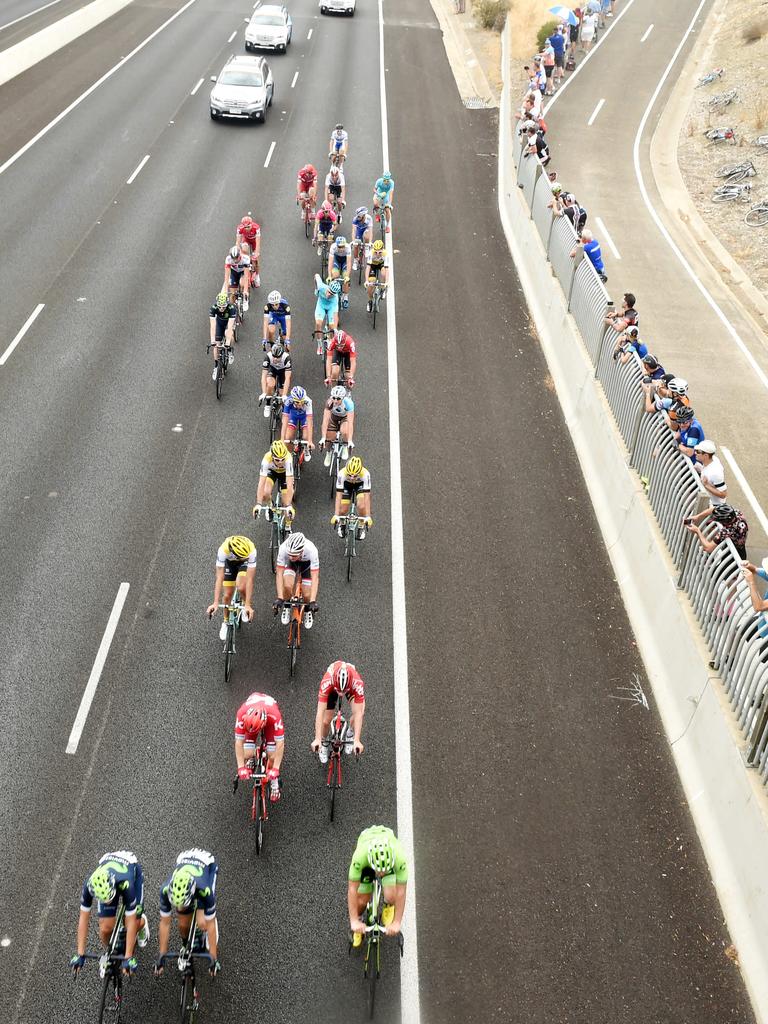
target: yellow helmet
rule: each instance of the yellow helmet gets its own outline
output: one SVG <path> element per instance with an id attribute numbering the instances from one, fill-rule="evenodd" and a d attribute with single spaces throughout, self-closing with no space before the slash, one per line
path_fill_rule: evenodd
<path id="1" fill-rule="evenodd" d="M 373 250 L 376 252 L 381 252 L 384 248 L 384 244 L 381 239 L 377 239 L 373 244 Z"/>
<path id="2" fill-rule="evenodd" d="M 229 550 L 230 554 L 243 559 L 249 556 L 253 549 L 252 542 L 247 538 L 241 535 L 233 535 L 226 540 L 225 545 Z"/>
<path id="3" fill-rule="evenodd" d="M 273 442 L 270 449 L 273 460 L 282 462 L 286 460 L 289 453 L 287 447 L 283 441 L 278 439 Z"/>
<path id="4" fill-rule="evenodd" d="M 361 458 L 357 456 L 353 456 L 346 465 L 345 472 L 347 477 L 356 478 L 361 478 L 364 473 L 364 466 Z"/>

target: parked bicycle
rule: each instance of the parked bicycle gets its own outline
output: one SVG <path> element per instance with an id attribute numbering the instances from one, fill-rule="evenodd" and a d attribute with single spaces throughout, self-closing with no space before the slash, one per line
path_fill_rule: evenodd
<path id="1" fill-rule="evenodd" d="M 100 978 L 102 979 L 98 1020 L 99 1024 L 109 1021 L 113 1024 L 119 1024 L 124 999 L 123 988 L 123 965 L 126 959 L 125 954 L 126 933 L 125 924 L 125 909 L 122 900 L 118 907 L 114 925 L 106 950 L 98 954 L 85 952 L 84 959 L 98 962 Z M 74 975 L 78 977 L 79 971 L 75 970 Z"/>
<path id="2" fill-rule="evenodd" d="M 197 903 L 195 902 L 192 913 L 192 924 L 186 941 L 178 952 L 169 952 L 160 958 L 160 962 L 164 964 L 166 960 L 175 960 L 180 974 L 180 986 L 179 1007 L 181 1024 L 194 1024 L 200 1004 L 200 995 L 195 972 L 195 960 L 202 960 L 212 964 L 212 958 L 205 948 L 206 935 L 196 924 Z"/>
<path id="3" fill-rule="evenodd" d="M 263 735 L 260 739 L 255 756 L 246 761 L 246 765 L 251 771 L 252 795 L 251 818 L 254 828 L 254 838 L 256 853 L 260 855 L 264 842 L 264 827 L 269 818 L 269 803 L 268 756 Z M 233 794 L 237 791 L 239 779 L 236 774 L 233 780 Z"/>
<path id="4" fill-rule="evenodd" d="M 712 202 L 719 203 L 733 201 L 737 200 L 742 201 L 749 199 L 752 187 L 751 183 L 747 182 L 731 184 L 727 183 L 714 190 L 712 197 Z"/>
<path id="5" fill-rule="evenodd" d="M 232 347 L 228 344 L 223 342 L 216 344 L 207 344 L 207 352 L 210 353 L 211 349 L 218 347 L 218 351 L 215 364 L 215 368 L 216 374 L 214 380 L 217 400 L 221 400 L 223 389 L 223 383 L 228 369 L 230 352 L 232 351 Z"/>
<path id="6" fill-rule="evenodd" d="M 229 683 L 231 675 L 236 648 L 235 639 L 236 633 L 241 627 L 243 611 L 243 605 L 239 591 L 236 586 L 230 605 L 219 604 L 218 608 L 229 612 L 223 650 L 225 658 L 224 667 L 224 673 L 225 683 Z"/>
<path id="7" fill-rule="evenodd" d="M 713 68 L 711 71 L 699 78 L 696 88 L 708 85 L 721 78 L 724 72 L 724 68 Z"/>
<path id="8" fill-rule="evenodd" d="M 375 1013 L 375 1001 L 377 985 L 381 975 L 381 939 L 387 932 L 381 921 L 384 904 L 381 878 L 376 877 L 373 882 L 373 888 L 366 912 L 366 922 L 363 958 L 363 974 L 367 987 L 367 1002 L 368 1018 L 373 1020 Z M 397 936 L 401 959 L 404 951 L 404 938 L 401 932 Z M 348 949 L 351 954 L 353 948 L 351 936 Z"/>
<path id="9" fill-rule="evenodd" d="M 728 183 L 735 183 L 740 181 L 747 177 L 751 177 L 756 175 L 757 171 L 750 159 L 738 164 L 727 164 L 720 167 L 715 173 L 715 178 L 722 178 L 726 179 Z"/>
<path id="10" fill-rule="evenodd" d="M 747 213 L 745 217 L 745 223 L 750 226 L 756 227 L 765 226 L 768 222 L 768 200 L 763 200 L 753 205 Z"/>
<path id="11" fill-rule="evenodd" d="M 727 142 L 733 144 L 737 143 L 737 137 L 733 128 L 729 127 L 716 127 L 703 132 L 704 136 L 709 140 L 708 145 L 715 145 L 723 142 Z"/>
<path id="12" fill-rule="evenodd" d="M 353 737 L 351 728 L 341 711 L 339 706 L 331 722 L 328 733 L 329 757 L 326 784 L 330 792 L 329 819 L 332 823 L 334 818 L 337 795 L 342 786 L 342 770 L 341 759 L 342 753 L 351 754 L 353 749 Z"/>

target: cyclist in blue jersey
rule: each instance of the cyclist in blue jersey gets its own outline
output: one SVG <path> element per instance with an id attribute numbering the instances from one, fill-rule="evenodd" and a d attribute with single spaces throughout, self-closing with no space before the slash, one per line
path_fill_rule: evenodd
<path id="1" fill-rule="evenodd" d="M 341 282 L 337 280 L 322 281 L 319 274 L 315 274 L 315 289 L 314 293 L 317 299 L 315 310 L 315 336 L 319 346 L 322 342 L 323 322 L 327 314 L 329 325 L 337 330 L 338 325 L 339 299 L 342 288 Z"/>
<path id="2" fill-rule="evenodd" d="M 356 209 L 352 222 L 353 228 L 353 241 L 352 245 L 353 261 L 353 271 L 358 271 L 360 259 L 365 259 L 366 245 L 370 246 L 372 241 L 373 225 L 373 220 L 367 208 L 363 206 Z"/>
<path id="3" fill-rule="evenodd" d="M 349 137 L 342 124 L 338 123 L 335 127 L 331 134 L 329 148 L 328 158 L 335 161 L 340 167 L 348 154 Z"/>
<path id="4" fill-rule="evenodd" d="M 83 884 L 77 935 L 77 954 L 71 958 L 70 965 L 75 973 L 84 966 L 91 910 L 95 899 L 97 903 L 100 942 L 107 948 L 113 930 L 119 902 L 123 902 L 125 913 L 125 958 L 123 972 L 132 975 L 138 967 L 134 947 L 145 948 L 149 938 L 149 928 L 143 906 L 143 870 L 134 853 L 127 851 L 118 851 L 102 855 L 96 868 Z"/>
<path id="5" fill-rule="evenodd" d="M 315 446 L 313 442 L 313 410 L 312 401 L 303 387 L 297 385 L 292 388 L 287 400 L 284 404 L 281 433 L 281 440 L 290 442 L 295 439 L 297 429 L 302 428 L 302 440 L 308 441 L 308 447 L 305 451 L 304 458 L 305 464 L 311 460 L 311 451 Z"/>
<path id="6" fill-rule="evenodd" d="M 375 182 L 373 194 L 373 206 L 377 220 L 379 220 L 383 209 L 386 221 L 386 231 L 390 232 L 393 193 L 394 187 L 394 181 L 389 171 L 384 171 L 381 177 Z"/>
<path id="7" fill-rule="evenodd" d="M 220 972 L 218 957 L 218 924 L 216 916 L 216 887 L 218 866 L 212 854 L 206 850 L 194 848 L 179 853 L 173 873 L 160 888 L 159 956 L 154 969 L 155 976 L 163 973 L 164 959 L 169 947 L 172 913 L 176 911 L 179 931 L 183 942 L 187 942 L 192 924 L 192 912 L 196 906 L 196 924 L 204 938 L 203 945 L 211 957 L 209 972 L 214 977 Z"/>
<path id="8" fill-rule="evenodd" d="M 272 290 L 267 297 L 267 302 L 264 307 L 262 347 L 265 352 L 271 343 L 275 341 L 276 327 L 279 323 L 282 333 L 282 340 L 286 350 L 290 351 L 291 341 L 291 310 L 287 299 L 277 290 Z"/>

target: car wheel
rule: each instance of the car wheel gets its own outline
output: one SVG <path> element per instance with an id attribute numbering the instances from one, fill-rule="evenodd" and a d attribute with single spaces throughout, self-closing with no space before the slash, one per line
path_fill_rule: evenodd
<path id="1" fill-rule="evenodd" d="M 274 95 L 274 87 L 273 87 L 270 93 L 268 104 L 271 107 L 273 103 Z"/>
<path id="2" fill-rule="evenodd" d="M 287 52 L 287 44 L 281 44 L 279 48 L 279 51 L 284 54 Z"/>
<path id="3" fill-rule="evenodd" d="M 210 111 L 210 116 L 212 120 L 218 120 L 218 115 L 212 108 Z"/>
<path id="4" fill-rule="evenodd" d="M 320 11 L 321 9 L 321 14 L 323 15 L 327 14 L 327 8 L 322 6 L 321 5 Z"/>

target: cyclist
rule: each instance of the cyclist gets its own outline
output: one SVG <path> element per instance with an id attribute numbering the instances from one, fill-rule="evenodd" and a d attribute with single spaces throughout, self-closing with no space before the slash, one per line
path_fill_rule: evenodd
<path id="1" fill-rule="evenodd" d="M 352 223 L 354 229 L 352 246 L 353 250 L 353 271 L 358 270 L 359 265 L 359 261 L 363 256 L 365 252 L 365 244 L 370 245 L 372 239 L 373 225 L 373 220 L 366 206 L 357 207 Z"/>
<path id="2" fill-rule="evenodd" d="M 312 401 L 303 387 L 297 385 L 293 387 L 283 406 L 283 414 L 281 434 L 281 439 L 290 443 L 295 439 L 297 429 L 301 427 L 303 440 L 307 441 L 308 446 L 305 450 L 304 459 L 307 463 L 311 461 L 311 452 L 314 448 L 313 437 L 313 416 Z"/>
<path id="3" fill-rule="evenodd" d="M 342 282 L 335 280 L 328 280 L 325 284 L 317 273 L 315 277 L 315 295 L 317 299 L 315 310 L 315 335 L 318 347 L 318 352 L 322 353 L 322 344 L 323 322 L 327 315 L 329 325 L 334 329 L 338 328 L 339 297 L 342 289 Z"/>
<path id="4" fill-rule="evenodd" d="M 243 617 L 246 622 L 253 616 L 252 597 L 257 561 L 256 547 L 250 539 L 241 535 L 233 535 L 226 538 L 217 551 L 213 602 L 206 610 L 207 617 L 212 618 L 220 603 L 229 606 L 236 587 L 244 598 Z M 229 609 L 225 607 L 224 620 L 220 629 L 220 639 L 225 640 Z"/>
<path id="5" fill-rule="evenodd" d="M 134 853 L 122 850 L 106 854 L 100 858 L 98 865 L 83 884 L 77 934 L 77 953 L 70 959 L 70 965 L 75 973 L 84 967 L 91 909 L 96 898 L 100 940 L 104 948 L 108 946 L 114 926 L 119 902 L 123 902 L 125 914 L 125 958 L 123 972 L 132 975 L 138 967 L 134 947 L 145 948 L 149 938 L 149 927 L 143 905 L 143 870 Z"/>
<path id="6" fill-rule="evenodd" d="M 676 403 L 672 406 L 670 412 L 676 413 L 676 421 L 672 425 L 673 432 L 678 444 L 678 450 L 690 459 L 692 463 L 696 464 L 696 445 L 706 439 L 703 427 L 696 417 L 692 407 Z"/>
<path id="7" fill-rule="evenodd" d="M 368 296 L 367 311 L 371 312 L 373 301 L 373 293 L 377 279 L 381 286 L 381 298 L 385 299 L 389 265 L 389 257 L 382 241 L 378 239 L 374 242 L 369 255 L 366 270 L 367 292 Z"/>
<path id="8" fill-rule="evenodd" d="M 291 611 L 289 602 L 293 594 L 297 573 L 301 580 L 302 599 L 304 603 L 304 614 L 303 621 L 305 628 L 312 629 L 313 617 L 317 610 L 317 595 L 319 587 L 319 557 L 317 547 L 300 532 L 294 532 L 279 546 L 276 564 L 276 589 L 277 599 L 274 604 L 275 613 L 281 610 L 281 622 L 287 625 L 290 620 Z"/>
<path id="9" fill-rule="evenodd" d="M 232 347 L 234 340 L 234 331 L 237 315 L 237 311 L 234 305 L 230 303 L 226 292 L 221 292 L 217 296 L 209 311 L 210 329 L 210 344 L 214 346 L 213 351 L 214 365 L 211 379 L 216 380 L 216 363 L 219 352 L 219 346 L 224 338 L 229 348 L 229 363 L 233 363 L 234 355 Z"/>
<path id="10" fill-rule="evenodd" d="M 196 925 L 205 937 L 204 944 L 211 957 L 209 972 L 214 978 L 221 970 L 218 958 L 218 924 L 216 916 L 216 889 L 218 866 L 214 857 L 208 850 L 193 848 L 179 853 L 173 872 L 160 889 L 160 918 L 158 932 L 159 956 L 153 972 L 157 976 L 163 973 L 164 959 L 169 947 L 172 913 L 176 910 L 178 927 L 183 943 L 187 943 L 192 923 L 192 911 L 196 908 Z"/>
<path id="11" fill-rule="evenodd" d="M 338 211 L 338 222 L 340 223 L 342 219 L 342 212 L 345 205 L 346 187 L 344 174 L 339 166 L 333 165 L 326 176 L 325 181 L 325 191 L 324 198 L 333 205 L 335 200 Z"/>
<path id="12" fill-rule="evenodd" d="M 361 736 L 365 707 L 364 681 L 354 665 L 341 660 L 336 660 L 328 666 L 320 682 L 315 722 L 314 738 L 311 744 L 311 750 L 318 753 L 321 764 L 327 764 L 329 756 L 329 745 L 328 732 L 334 712 L 341 698 L 346 698 L 351 706 L 351 730 L 345 738 L 345 753 L 359 755 L 364 751 Z"/>
<path id="13" fill-rule="evenodd" d="M 272 290 L 267 297 L 267 302 L 264 307 L 262 347 L 266 351 L 269 342 L 275 341 L 276 328 L 279 323 L 283 341 L 286 349 L 291 349 L 291 310 L 287 299 L 277 290 Z"/>
<path id="14" fill-rule="evenodd" d="M 342 459 L 346 461 L 349 456 L 349 449 L 353 444 L 354 412 L 355 407 L 353 400 L 349 397 L 345 387 L 338 385 L 332 388 L 329 399 L 325 403 L 321 432 L 321 448 L 328 446 L 324 461 L 325 467 L 330 467 L 332 460 L 332 452 L 331 445 L 337 433 L 341 435 L 343 444 L 342 451 Z"/>
<path id="15" fill-rule="evenodd" d="M 343 125 L 339 123 L 335 127 L 331 134 L 329 146 L 329 151 L 328 158 L 332 160 L 335 156 L 340 167 L 348 153 L 348 133 L 344 130 Z"/>
<path id="16" fill-rule="evenodd" d="M 276 341 L 264 355 L 261 382 L 262 391 L 259 397 L 260 402 L 264 403 L 264 417 L 269 418 L 272 398 L 276 391 L 281 396 L 287 395 L 292 376 L 292 362 L 290 354 L 282 343 Z"/>
<path id="17" fill-rule="evenodd" d="M 376 824 L 364 830 L 360 835 L 349 867 L 347 898 L 350 928 L 353 933 L 353 946 L 357 947 L 361 945 L 366 926 L 363 916 L 373 889 L 373 881 L 378 876 L 382 881 L 384 905 L 381 921 L 389 935 L 397 935 L 400 931 L 406 902 L 408 870 L 402 845 L 390 828 Z"/>
<path id="18" fill-rule="evenodd" d="M 386 231 L 390 232 L 391 221 L 392 201 L 394 185 L 394 181 L 389 171 L 384 171 L 381 177 L 375 182 L 373 194 L 373 206 L 377 221 L 380 219 L 382 209 L 383 209 L 386 221 Z"/>
<path id="19" fill-rule="evenodd" d="M 313 245 L 318 245 L 318 255 L 322 255 L 322 250 L 318 243 L 329 241 L 337 222 L 337 217 L 331 203 L 326 199 L 315 213 L 315 225 L 313 237 Z"/>
<path id="20" fill-rule="evenodd" d="M 329 344 L 326 356 L 326 376 L 325 385 L 338 384 L 342 365 L 345 371 L 346 386 L 350 388 L 354 386 L 357 361 L 355 338 L 343 330 L 339 329 L 334 332 L 333 338 Z"/>
<path id="21" fill-rule="evenodd" d="M 338 235 L 329 250 L 327 274 L 329 278 L 340 277 L 343 289 L 342 308 L 347 308 L 349 304 L 348 294 L 350 285 L 351 263 L 351 249 L 344 235 Z"/>
<path id="22" fill-rule="evenodd" d="M 294 512 L 292 505 L 294 492 L 294 480 L 293 459 L 284 441 L 279 439 L 272 442 L 270 450 L 265 453 L 262 459 L 256 497 L 256 504 L 253 509 L 253 517 L 257 519 L 264 505 L 266 520 L 271 521 L 271 513 L 269 509 L 273 488 L 276 483 L 279 487 L 283 506 L 287 508 L 287 519 L 291 519 Z"/>
<path id="23" fill-rule="evenodd" d="M 243 309 L 247 311 L 246 287 L 248 283 L 248 274 L 250 270 L 250 257 L 242 251 L 239 245 L 235 245 L 229 251 L 225 260 L 225 278 L 222 290 L 227 290 L 233 303 L 238 290 L 243 296 Z"/>
<path id="24" fill-rule="evenodd" d="M 311 164 L 307 164 L 299 170 L 297 177 L 297 205 L 304 199 L 310 200 L 310 208 L 313 209 L 316 198 L 317 191 L 316 187 L 317 183 L 317 169 Z"/>
<path id="25" fill-rule="evenodd" d="M 373 524 L 371 513 L 371 481 L 370 472 L 364 467 L 361 457 L 353 456 L 349 460 L 344 468 L 338 471 L 336 483 L 335 512 L 331 519 L 331 525 L 336 527 L 340 537 L 345 535 L 343 524 L 339 524 L 339 516 L 348 514 L 351 498 L 355 497 L 358 514 L 363 518 L 363 524 L 358 534 L 360 539 L 364 539 L 367 531 Z"/>
<path id="26" fill-rule="evenodd" d="M 238 226 L 236 236 L 236 242 L 240 244 L 244 243 L 248 245 L 248 252 L 250 256 L 251 280 L 254 287 L 260 287 L 259 267 L 260 257 L 260 225 L 253 220 L 250 214 L 244 216 Z"/>
<path id="27" fill-rule="evenodd" d="M 255 757 L 257 738 L 262 734 L 268 757 L 268 769 L 267 774 L 270 784 L 270 801 L 275 802 L 280 801 L 280 768 L 284 753 L 284 725 L 280 709 L 275 699 L 265 693 L 253 692 L 237 711 L 235 730 L 235 753 L 238 769 L 238 779 L 247 780 L 251 778 L 251 767 L 245 762 Z"/>

